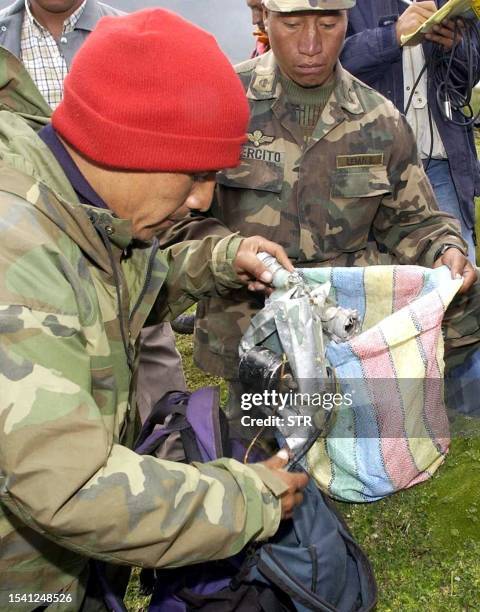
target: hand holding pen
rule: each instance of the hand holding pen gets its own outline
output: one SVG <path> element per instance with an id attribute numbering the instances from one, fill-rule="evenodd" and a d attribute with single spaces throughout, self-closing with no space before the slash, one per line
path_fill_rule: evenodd
<path id="1" fill-rule="evenodd" d="M 409 6 L 399 18 L 396 25 L 396 33 L 397 41 L 400 45 L 401 36 L 410 34 L 417 30 L 420 26 L 438 10 L 437 7 L 433 1 L 427 1 L 417 2 L 414 0 L 399 0 Z M 425 34 L 425 39 L 443 46 L 447 50 L 451 50 L 455 42 L 460 42 L 462 36 L 461 31 L 464 23 L 460 20 L 446 19 L 440 24 L 434 25 L 431 32 Z"/>
<path id="2" fill-rule="evenodd" d="M 430 0 L 419 2 L 412 2 L 412 0 L 401 0 L 401 2 L 409 5 L 408 7 L 402 15 L 400 15 L 396 23 L 396 38 L 399 45 L 401 44 L 401 37 L 408 35 L 414 32 L 428 19 L 437 11 L 437 8 L 434 1 Z"/>

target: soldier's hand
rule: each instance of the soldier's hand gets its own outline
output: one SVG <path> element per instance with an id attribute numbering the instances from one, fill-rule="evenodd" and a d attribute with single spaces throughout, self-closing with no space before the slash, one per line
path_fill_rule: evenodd
<path id="1" fill-rule="evenodd" d="M 396 36 L 398 44 L 400 45 L 402 35 L 408 35 L 414 32 L 430 17 L 437 11 L 437 8 L 434 1 L 430 0 L 427 1 L 417 2 L 409 6 L 405 11 L 398 19 L 396 23 Z"/>
<path id="2" fill-rule="evenodd" d="M 446 19 L 442 21 L 442 23 L 433 27 L 431 32 L 425 35 L 425 38 L 430 41 L 442 45 L 447 50 L 452 49 L 454 42 L 459 43 L 462 38 L 462 30 L 465 24 L 459 19 L 459 24 L 456 28 L 455 20 L 450 19 Z M 455 29 L 457 33 L 455 37 Z"/>
<path id="3" fill-rule="evenodd" d="M 281 478 L 289 488 L 281 497 L 282 520 L 291 518 L 294 508 L 302 503 L 303 499 L 303 490 L 307 485 L 309 478 L 306 473 L 302 473 L 288 472 L 283 469 L 287 465 L 289 457 L 287 451 L 281 450 L 278 454 L 263 462 L 263 465 L 273 471 L 277 477 Z"/>
<path id="4" fill-rule="evenodd" d="M 477 279 L 477 272 L 469 260 L 465 257 L 461 251 L 453 247 L 446 250 L 441 257 L 436 260 L 433 267 L 436 268 L 442 265 L 446 265 L 450 269 L 452 278 L 463 278 L 463 284 L 458 293 L 466 293 Z"/>
<path id="5" fill-rule="evenodd" d="M 254 291 L 266 291 L 272 281 L 272 275 L 265 266 L 255 255 L 261 251 L 267 252 L 275 257 L 283 267 L 290 271 L 294 269 L 286 253 L 282 247 L 275 243 L 258 236 L 255 236 L 243 239 L 238 250 L 236 257 L 233 263 L 234 270 L 242 281 L 247 285 L 249 290 Z"/>

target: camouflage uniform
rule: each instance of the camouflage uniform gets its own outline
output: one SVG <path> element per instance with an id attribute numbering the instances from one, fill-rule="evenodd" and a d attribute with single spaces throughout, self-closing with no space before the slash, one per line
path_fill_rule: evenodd
<path id="1" fill-rule="evenodd" d="M 314 130 L 312 138 L 306 146 L 292 106 L 283 94 L 274 54 L 270 53 L 238 65 L 236 69 L 244 85 L 251 108 L 248 142 L 244 145 L 241 166 L 218 174 L 218 186 L 212 214 L 231 230 L 247 235 L 260 234 L 283 245 L 294 262 L 302 266 L 363 266 L 373 264 L 417 264 L 431 267 L 436 253 L 446 242 L 466 250 L 454 218 L 438 210 L 430 184 L 418 159 L 414 136 L 403 115 L 385 98 L 352 76 L 337 63 L 335 88 Z M 263 304 L 262 297 L 244 290 L 226 298 L 210 298 L 201 302 L 197 309 L 195 344 L 195 362 L 207 371 L 232 379 L 236 377 L 239 341 L 251 318 Z M 477 302 L 468 305 L 469 315 L 465 325 L 465 297 L 454 302 L 457 315 L 456 327 L 447 329 L 446 334 L 455 346 L 477 342 L 478 318 L 475 312 Z M 268 7 L 288 5 L 306 4 L 306 0 L 267 0 Z M 324 2 L 330 8 L 333 2 Z"/>
<path id="2" fill-rule="evenodd" d="M 31 130 L 45 123 L 48 109 L 17 59 L 0 48 L 0 576 L 0 610 L 11 609 L 7 595 L 15 593 L 60 593 L 72 595 L 74 601 L 50 608 L 72 612 L 81 606 L 89 556 L 120 564 L 156 567 L 173 567 L 233 555 L 250 540 L 266 538 L 276 531 L 280 518 L 279 494 L 286 490 L 282 482 L 263 466 L 248 467 L 228 459 L 197 466 L 169 463 L 150 457 L 140 457 L 130 450 L 136 427 L 134 392 L 137 341 L 143 324 L 152 307 L 158 321 L 176 316 L 200 296 L 219 294 L 238 285 L 231 263 L 241 240 L 237 236 L 213 237 L 161 251 L 154 245 L 134 245 L 129 222 L 114 217 L 107 211 L 81 204 L 48 147 Z M 11 606 L 20 610 L 34 610 L 39 602 Z M 29 124 L 10 110 L 23 114 Z"/>

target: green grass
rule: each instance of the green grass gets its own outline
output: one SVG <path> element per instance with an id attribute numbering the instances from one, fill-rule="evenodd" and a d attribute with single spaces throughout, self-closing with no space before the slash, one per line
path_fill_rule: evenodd
<path id="1" fill-rule="evenodd" d="M 480 109 L 480 88 L 477 88 L 473 90 L 471 104 L 474 115 L 477 114 Z"/>

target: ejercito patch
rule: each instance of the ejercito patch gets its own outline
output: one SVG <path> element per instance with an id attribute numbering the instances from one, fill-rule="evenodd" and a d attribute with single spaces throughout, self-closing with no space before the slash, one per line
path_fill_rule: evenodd
<path id="1" fill-rule="evenodd" d="M 267 162 L 272 163 L 279 165 L 284 164 L 284 153 L 282 152 L 265 149 L 262 149 L 244 145 L 241 152 L 240 156 L 242 160 L 254 160 Z"/>
<path id="2" fill-rule="evenodd" d="M 384 155 L 382 154 L 356 154 L 352 155 L 340 155 L 336 157 L 336 168 L 359 167 L 370 167 L 374 166 L 383 165 Z"/>

